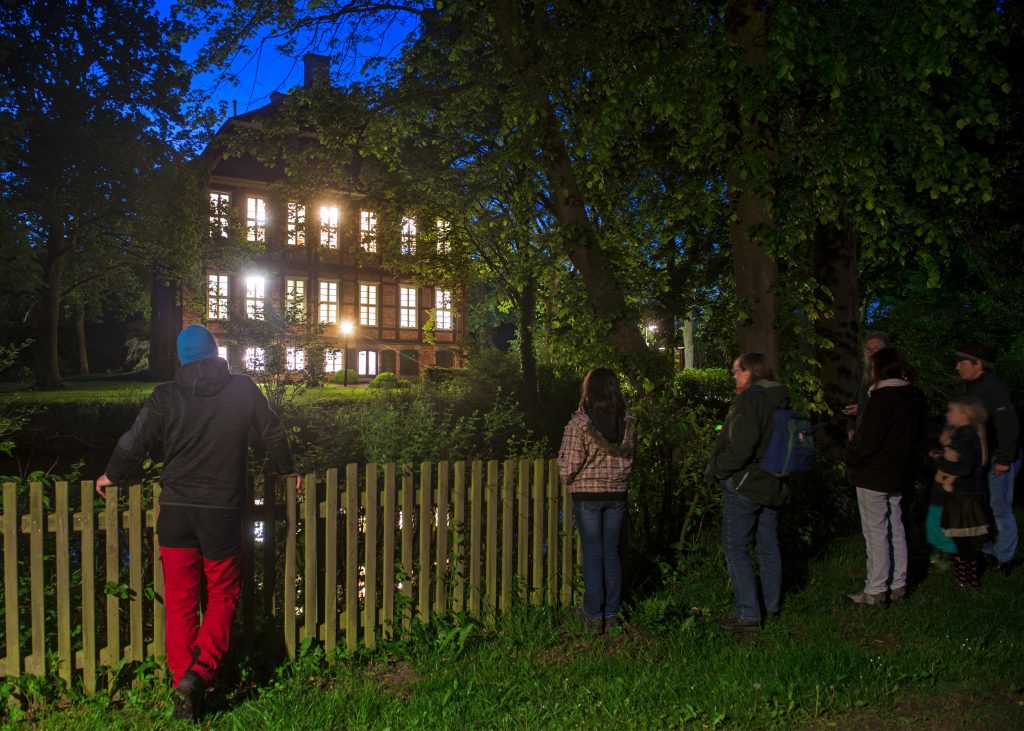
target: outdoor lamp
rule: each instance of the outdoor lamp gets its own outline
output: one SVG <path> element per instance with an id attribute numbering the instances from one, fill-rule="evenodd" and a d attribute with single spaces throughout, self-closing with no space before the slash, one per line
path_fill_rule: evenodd
<path id="1" fill-rule="evenodd" d="M 347 388 L 348 362 L 348 340 L 354 329 L 354 325 L 351 321 L 345 320 L 340 322 L 339 327 L 341 333 L 343 337 L 343 359 L 342 363 L 344 371 L 343 378 L 343 386 Z"/>

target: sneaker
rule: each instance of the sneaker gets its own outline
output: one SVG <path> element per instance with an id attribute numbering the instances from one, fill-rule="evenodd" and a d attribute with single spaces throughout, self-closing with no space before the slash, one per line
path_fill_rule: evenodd
<path id="1" fill-rule="evenodd" d="M 761 629 L 761 624 L 759 620 L 742 619 L 732 616 L 728 617 L 722 617 L 715 620 L 718 626 L 725 630 L 740 632 L 757 631 Z"/>
<path id="2" fill-rule="evenodd" d="M 891 590 L 889 597 L 889 604 L 905 604 L 907 601 L 907 591 L 905 587 Z"/>
<path id="3" fill-rule="evenodd" d="M 858 593 L 850 594 L 846 595 L 846 601 L 856 605 L 861 605 L 874 606 L 880 608 L 887 608 L 888 602 L 884 594 L 870 594 L 863 591 Z"/>
<path id="4" fill-rule="evenodd" d="M 198 722 L 201 715 L 206 688 L 203 680 L 195 671 L 187 670 L 173 691 L 174 704 L 173 719 L 188 720 L 194 722 Z"/>

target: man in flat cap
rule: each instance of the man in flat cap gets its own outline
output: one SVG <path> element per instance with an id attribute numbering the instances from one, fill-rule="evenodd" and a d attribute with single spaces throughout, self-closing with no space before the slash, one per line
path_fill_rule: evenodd
<path id="1" fill-rule="evenodd" d="M 983 345 L 972 343 L 958 348 L 955 354 L 957 372 L 963 380 L 962 393 L 983 402 L 989 417 L 986 432 L 990 467 L 987 475 L 989 500 L 995 526 L 995 536 L 982 548 L 994 570 L 1009 573 L 1017 549 L 1018 531 L 1012 507 L 1015 482 L 1021 467 L 1018 441 L 1019 437 L 1019 422 L 1008 387 L 989 368 L 995 357 L 993 350 Z"/>

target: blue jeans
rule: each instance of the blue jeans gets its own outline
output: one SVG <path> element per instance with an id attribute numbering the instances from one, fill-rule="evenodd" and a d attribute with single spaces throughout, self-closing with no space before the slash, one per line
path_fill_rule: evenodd
<path id="1" fill-rule="evenodd" d="M 619 546 L 621 529 L 626 513 L 626 500 L 573 500 L 573 516 L 581 538 L 584 591 L 583 611 L 587 619 L 613 618 L 619 615 L 622 592 L 622 572 Z"/>
<path id="2" fill-rule="evenodd" d="M 754 541 L 758 560 L 761 592 L 765 608 L 770 613 L 778 613 L 781 594 L 782 564 L 777 537 L 778 513 L 776 509 L 758 504 L 746 498 L 733 488 L 731 479 L 721 480 L 723 496 L 722 545 L 734 593 L 737 619 L 758 621 L 762 618 L 758 595 L 758 587 L 749 550 L 750 541 Z"/>
<path id="3" fill-rule="evenodd" d="M 1009 470 L 1000 476 L 995 474 L 994 466 L 990 468 L 987 476 L 989 503 L 992 512 L 995 531 L 994 537 L 983 545 L 982 552 L 994 556 L 1000 563 L 1010 562 L 1016 554 L 1018 538 L 1018 531 L 1012 506 L 1013 502 L 1015 481 L 1021 468 L 1021 459 L 1015 459 L 1010 463 Z"/>

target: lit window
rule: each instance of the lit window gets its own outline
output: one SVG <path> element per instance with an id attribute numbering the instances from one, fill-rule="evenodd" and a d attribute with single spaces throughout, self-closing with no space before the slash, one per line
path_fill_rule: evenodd
<path id="1" fill-rule="evenodd" d="M 290 347 L 286 349 L 286 366 L 289 371 L 299 371 L 305 369 L 305 349 Z"/>
<path id="2" fill-rule="evenodd" d="M 291 202 L 287 204 L 287 244 L 294 246 L 301 246 L 305 244 L 305 206 L 298 203 Z"/>
<path id="3" fill-rule="evenodd" d="M 435 289 L 435 325 L 438 330 L 452 330 L 452 299 L 450 290 Z"/>
<path id="4" fill-rule="evenodd" d="M 247 197 L 246 220 L 247 240 L 251 242 L 263 242 L 265 239 L 266 223 L 266 211 L 265 202 L 262 198 Z"/>
<path id="5" fill-rule="evenodd" d="M 294 279 L 286 278 L 285 301 L 285 313 L 288 320 L 292 322 L 299 322 L 305 320 L 306 310 L 306 281 L 303 279 Z"/>
<path id="6" fill-rule="evenodd" d="M 409 216 L 402 219 L 401 244 L 401 254 L 414 254 L 416 245 L 416 236 L 417 232 L 415 220 Z"/>
<path id="7" fill-rule="evenodd" d="M 212 320 L 224 320 L 228 318 L 228 299 L 229 277 L 222 274 L 210 274 L 208 277 L 208 318 Z"/>
<path id="8" fill-rule="evenodd" d="M 360 212 L 360 235 L 361 245 L 364 250 L 370 253 L 376 253 L 377 249 L 376 232 L 377 221 L 375 212 L 362 210 Z"/>
<path id="9" fill-rule="evenodd" d="M 265 281 L 263 277 L 253 276 L 246 279 L 246 315 L 249 319 L 260 320 L 264 320 Z"/>
<path id="10" fill-rule="evenodd" d="M 229 215 L 231 199 L 229 194 L 223 193 L 212 192 L 209 194 L 210 206 L 210 229 L 212 237 L 227 237 L 228 233 Z"/>
<path id="11" fill-rule="evenodd" d="M 249 347 L 245 349 L 245 359 L 244 364 L 246 369 L 250 371 L 261 371 L 265 368 L 266 360 L 264 349 L 259 347 Z"/>
<path id="12" fill-rule="evenodd" d="M 325 352 L 325 367 L 324 369 L 326 373 L 333 373 L 340 372 L 343 367 L 343 351 L 330 349 Z"/>
<path id="13" fill-rule="evenodd" d="M 442 254 L 450 253 L 451 243 L 450 238 L 451 228 L 450 223 L 438 218 L 437 225 L 437 253 Z"/>
<path id="14" fill-rule="evenodd" d="M 358 362 L 357 373 L 361 376 L 373 376 L 377 375 L 377 351 L 358 351 Z"/>
<path id="15" fill-rule="evenodd" d="M 416 310 L 416 289 L 412 287 L 400 287 L 400 309 L 399 326 L 402 328 L 416 328 L 418 324 Z"/>
<path id="16" fill-rule="evenodd" d="M 333 249 L 338 248 L 338 233 L 339 211 L 338 207 L 334 206 L 323 206 L 320 210 L 321 233 L 320 244 L 325 247 Z"/>
<path id="17" fill-rule="evenodd" d="M 225 346 L 218 346 L 218 357 L 221 358 L 227 362 L 228 360 L 228 348 Z"/>
<path id="18" fill-rule="evenodd" d="M 377 326 L 377 305 L 378 287 L 374 284 L 359 284 L 360 295 L 359 325 L 364 326 Z"/>
<path id="19" fill-rule="evenodd" d="M 339 286 L 338 282 L 322 281 L 319 285 L 319 322 L 330 324 L 338 321 Z"/>

